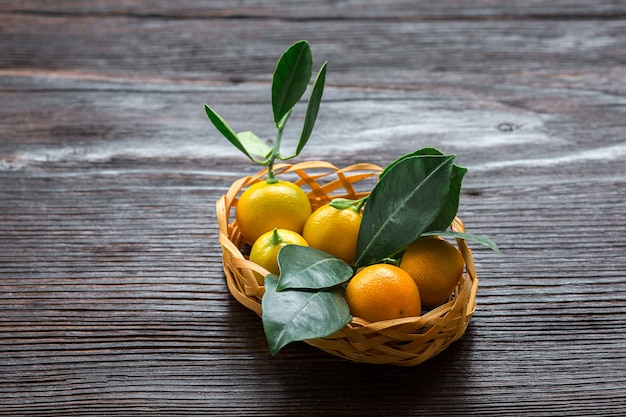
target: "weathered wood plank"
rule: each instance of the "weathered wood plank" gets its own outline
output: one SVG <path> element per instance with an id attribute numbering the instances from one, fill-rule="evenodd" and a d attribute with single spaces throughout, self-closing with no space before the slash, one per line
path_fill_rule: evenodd
<path id="1" fill-rule="evenodd" d="M 521 174 L 526 182 L 557 182 L 612 181 L 616 178 L 624 178 L 623 111 L 626 100 L 621 96 L 588 89 L 491 86 L 459 86 L 454 95 L 431 91 L 405 92 L 390 90 L 364 92 L 328 87 L 313 137 L 306 149 L 304 157 L 330 159 L 340 164 L 348 151 L 358 161 L 371 160 L 385 164 L 402 154 L 433 143 L 445 150 L 459 155 L 459 162 L 471 168 L 469 179 L 502 186 L 518 181 Z M 268 140 L 274 136 L 267 85 L 199 86 L 192 88 L 174 83 L 144 83 L 137 91 L 129 91 L 125 83 L 63 80 L 57 90 L 46 77 L 8 77 L 0 81 L 0 96 L 7 107 L 0 125 L 0 135 L 8 139 L 0 143 L 1 166 L 4 171 L 21 170 L 37 176 L 30 168 L 48 162 L 63 161 L 58 175 L 80 176 L 80 169 L 91 169 L 96 176 L 120 175 L 123 179 L 127 168 L 117 171 L 108 168 L 107 161 L 113 159 L 129 160 L 149 178 L 154 166 L 152 159 L 171 160 L 178 176 L 203 175 L 210 179 L 213 175 L 233 177 L 240 168 L 252 173 L 257 167 L 244 161 L 235 149 L 216 132 L 203 113 L 202 104 L 208 101 L 238 130 L 252 130 Z M 302 110 L 293 115 L 294 130 L 285 134 L 285 146 L 294 146 Z M 197 171 L 189 171 L 187 158 L 204 158 L 207 162 Z M 241 165 L 232 173 L 230 158 L 237 158 Z"/>
<path id="2" fill-rule="evenodd" d="M 73 16 L 34 16 L 16 14 L 3 18 L 3 36 L 0 40 L 0 74 L 31 76 L 43 75 L 56 78 L 111 79 L 127 82 L 142 80 L 191 81 L 195 83 L 232 83 L 269 81 L 278 54 L 292 42 L 303 37 L 311 41 L 318 67 L 324 59 L 330 62 L 328 83 L 369 89 L 381 87 L 403 89 L 436 89 L 440 92 L 454 93 L 456 86 L 504 84 L 565 88 L 584 85 L 613 94 L 623 94 L 624 50 L 624 19 L 607 20 L 556 18 L 552 20 L 480 21 L 451 20 L 444 23 L 429 20 L 391 23 L 377 20 L 349 20 L 341 23 L 331 20 L 280 22 L 272 20 L 243 20 L 236 22 L 220 19 L 139 19 L 131 17 Z"/>
<path id="3" fill-rule="evenodd" d="M 417 4 L 410 0 L 389 1 L 371 0 L 355 2 L 347 1 L 321 0 L 314 2 L 282 0 L 269 2 L 263 1 L 248 1 L 214 0 L 208 4 L 201 0 L 183 0 L 174 2 L 146 0 L 116 0 L 104 2 L 79 2 L 68 0 L 7 0 L 1 6 L 0 11 L 41 15 L 67 15 L 80 16 L 88 14 L 132 16 L 151 19 L 162 18 L 177 18 L 218 17 L 238 20 L 246 18 L 266 18 L 292 20 L 392 19 L 397 20 L 415 19 L 442 20 L 461 19 L 527 18 L 537 20 L 543 18 L 564 17 L 580 19 L 599 18 L 607 19 L 624 17 L 626 7 L 619 2 L 607 0 L 599 0 L 592 3 L 582 0 L 525 1 L 521 0 L 497 0 L 468 2 L 457 0 L 421 2 Z"/>

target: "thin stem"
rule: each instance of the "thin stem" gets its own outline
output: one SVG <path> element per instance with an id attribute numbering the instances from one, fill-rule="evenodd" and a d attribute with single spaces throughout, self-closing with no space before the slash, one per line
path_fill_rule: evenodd
<path id="1" fill-rule="evenodd" d="M 365 196 L 358 200 L 357 199 L 357 204 L 355 204 L 354 209 L 356 211 L 359 213 L 360 213 L 361 209 L 367 200 L 369 196 L 369 194 Z"/>
<path id="2" fill-rule="evenodd" d="M 276 138 L 269 157 L 268 158 L 266 164 L 268 168 L 268 173 L 266 182 L 272 184 L 270 183 L 275 183 L 278 181 L 275 177 L 275 174 L 273 169 L 274 163 L 276 159 L 279 155 L 280 146 L 284 127 L 284 126 L 279 126 Z"/>
<path id="3" fill-rule="evenodd" d="M 401 259 L 399 258 L 395 258 L 390 257 L 383 259 L 382 263 L 394 265 L 395 266 L 399 266 L 400 264 Z"/>

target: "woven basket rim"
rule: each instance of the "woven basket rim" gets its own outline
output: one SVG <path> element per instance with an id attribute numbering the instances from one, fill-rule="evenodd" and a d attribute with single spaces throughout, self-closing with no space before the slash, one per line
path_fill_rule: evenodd
<path id="1" fill-rule="evenodd" d="M 327 352 L 350 360 L 371 363 L 387 363 L 403 366 L 413 366 L 436 355 L 445 349 L 448 345 L 462 336 L 476 307 L 476 298 L 478 283 L 471 251 L 463 239 L 455 238 L 456 243 L 465 261 L 465 271 L 450 300 L 442 305 L 425 312 L 421 316 L 372 322 L 356 317 L 341 330 L 324 338 L 304 341 Z M 267 168 L 233 182 L 227 193 L 216 201 L 217 218 L 219 227 L 219 241 L 223 254 L 223 267 L 229 291 L 237 301 L 261 317 L 261 299 L 264 293 L 264 287 L 258 285 L 254 272 L 265 275 L 269 272 L 247 259 L 242 252 L 243 243 L 231 211 L 235 209 L 238 196 L 246 187 L 267 177 Z M 313 205 L 318 206 L 335 197 L 329 194 L 338 192 L 347 198 L 360 198 L 369 192 L 357 191 L 353 185 L 365 179 L 378 175 L 383 170 L 380 166 L 368 163 L 356 164 L 341 168 L 325 161 L 308 161 L 294 164 L 278 164 L 274 166 L 276 177 L 295 174 L 294 182 L 304 189 L 309 188 L 307 194 Z M 442 343 L 431 349 L 420 351 L 419 340 L 432 336 L 437 343 L 441 334 Z M 465 232 L 464 224 L 457 216 L 450 226 L 453 231 Z M 438 329 L 437 334 L 429 335 L 429 329 Z M 409 351 L 404 345 L 417 349 L 417 353 Z M 386 341 L 376 346 L 378 339 Z M 425 340 L 424 345 L 434 343 Z M 376 354 L 369 355 L 372 348 Z"/>

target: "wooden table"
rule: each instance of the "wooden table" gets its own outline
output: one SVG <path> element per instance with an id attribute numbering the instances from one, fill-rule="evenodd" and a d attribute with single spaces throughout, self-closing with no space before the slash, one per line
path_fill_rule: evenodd
<path id="1" fill-rule="evenodd" d="M 0 3 L 0 415 L 123 415 L 303 415 L 310 416 L 493 415 L 626 416 L 626 225 L 626 4 L 609 0 L 507 1 L 270 1 L 78 1 L 10 0 Z M 300 38 L 311 42 L 316 68 L 328 59 L 327 87 L 314 134 L 298 161 L 324 159 L 340 166 L 366 161 L 384 165 L 403 154 L 428 145 L 456 155 L 459 164 L 468 167 L 459 212 L 469 232 L 487 235 L 499 244 L 502 255 L 475 244 L 473 248 L 479 279 L 478 308 L 465 335 L 435 359 L 413 368 L 357 364 L 333 357 L 303 343 L 292 344 L 271 357 L 259 318 L 234 300 L 224 283 L 214 204 L 234 180 L 259 169 L 226 142 L 207 120 L 202 104 L 209 103 L 237 128 L 273 138 L 269 92 L 272 70 L 282 50 Z"/>

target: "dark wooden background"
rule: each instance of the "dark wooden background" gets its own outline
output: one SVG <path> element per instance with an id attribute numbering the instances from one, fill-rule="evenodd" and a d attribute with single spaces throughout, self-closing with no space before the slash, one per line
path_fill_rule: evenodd
<path id="1" fill-rule="evenodd" d="M 439 415 L 620 416 L 626 415 L 626 223 L 626 3 L 606 0 L 510 1 L 156 1 L 134 0 L 88 1 L 0 1 L 0 414 L 54 416 L 120 415 L 371 416 Z M 300 38 L 311 41 L 316 68 L 328 59 L 327 87 L 314 134 L 299 160 L 325 159 L 341 166 L 367 161 L 385 165 L 404 153 L 429 145 L 457 155 L 457 163 L 468 167 L 459 213 L 470 232 L 487 235 L 500 244 L 501 256 L 473 245 L 480 285 L 477 310 L 465 336 L 436 358 L 412 369 L 345 362 L 299 342 L 271 357 L 258 317 L 237 303 L 227 291 L 221 267 L 214 204 L 235 179 L 259 170 L 217 134 L 202 111 L 208 102 L 238 129 L 273 138 L 268 88 L 276 59 L 287 46 Z M 290 122 L 297 130 L 300 112 Z"/>

